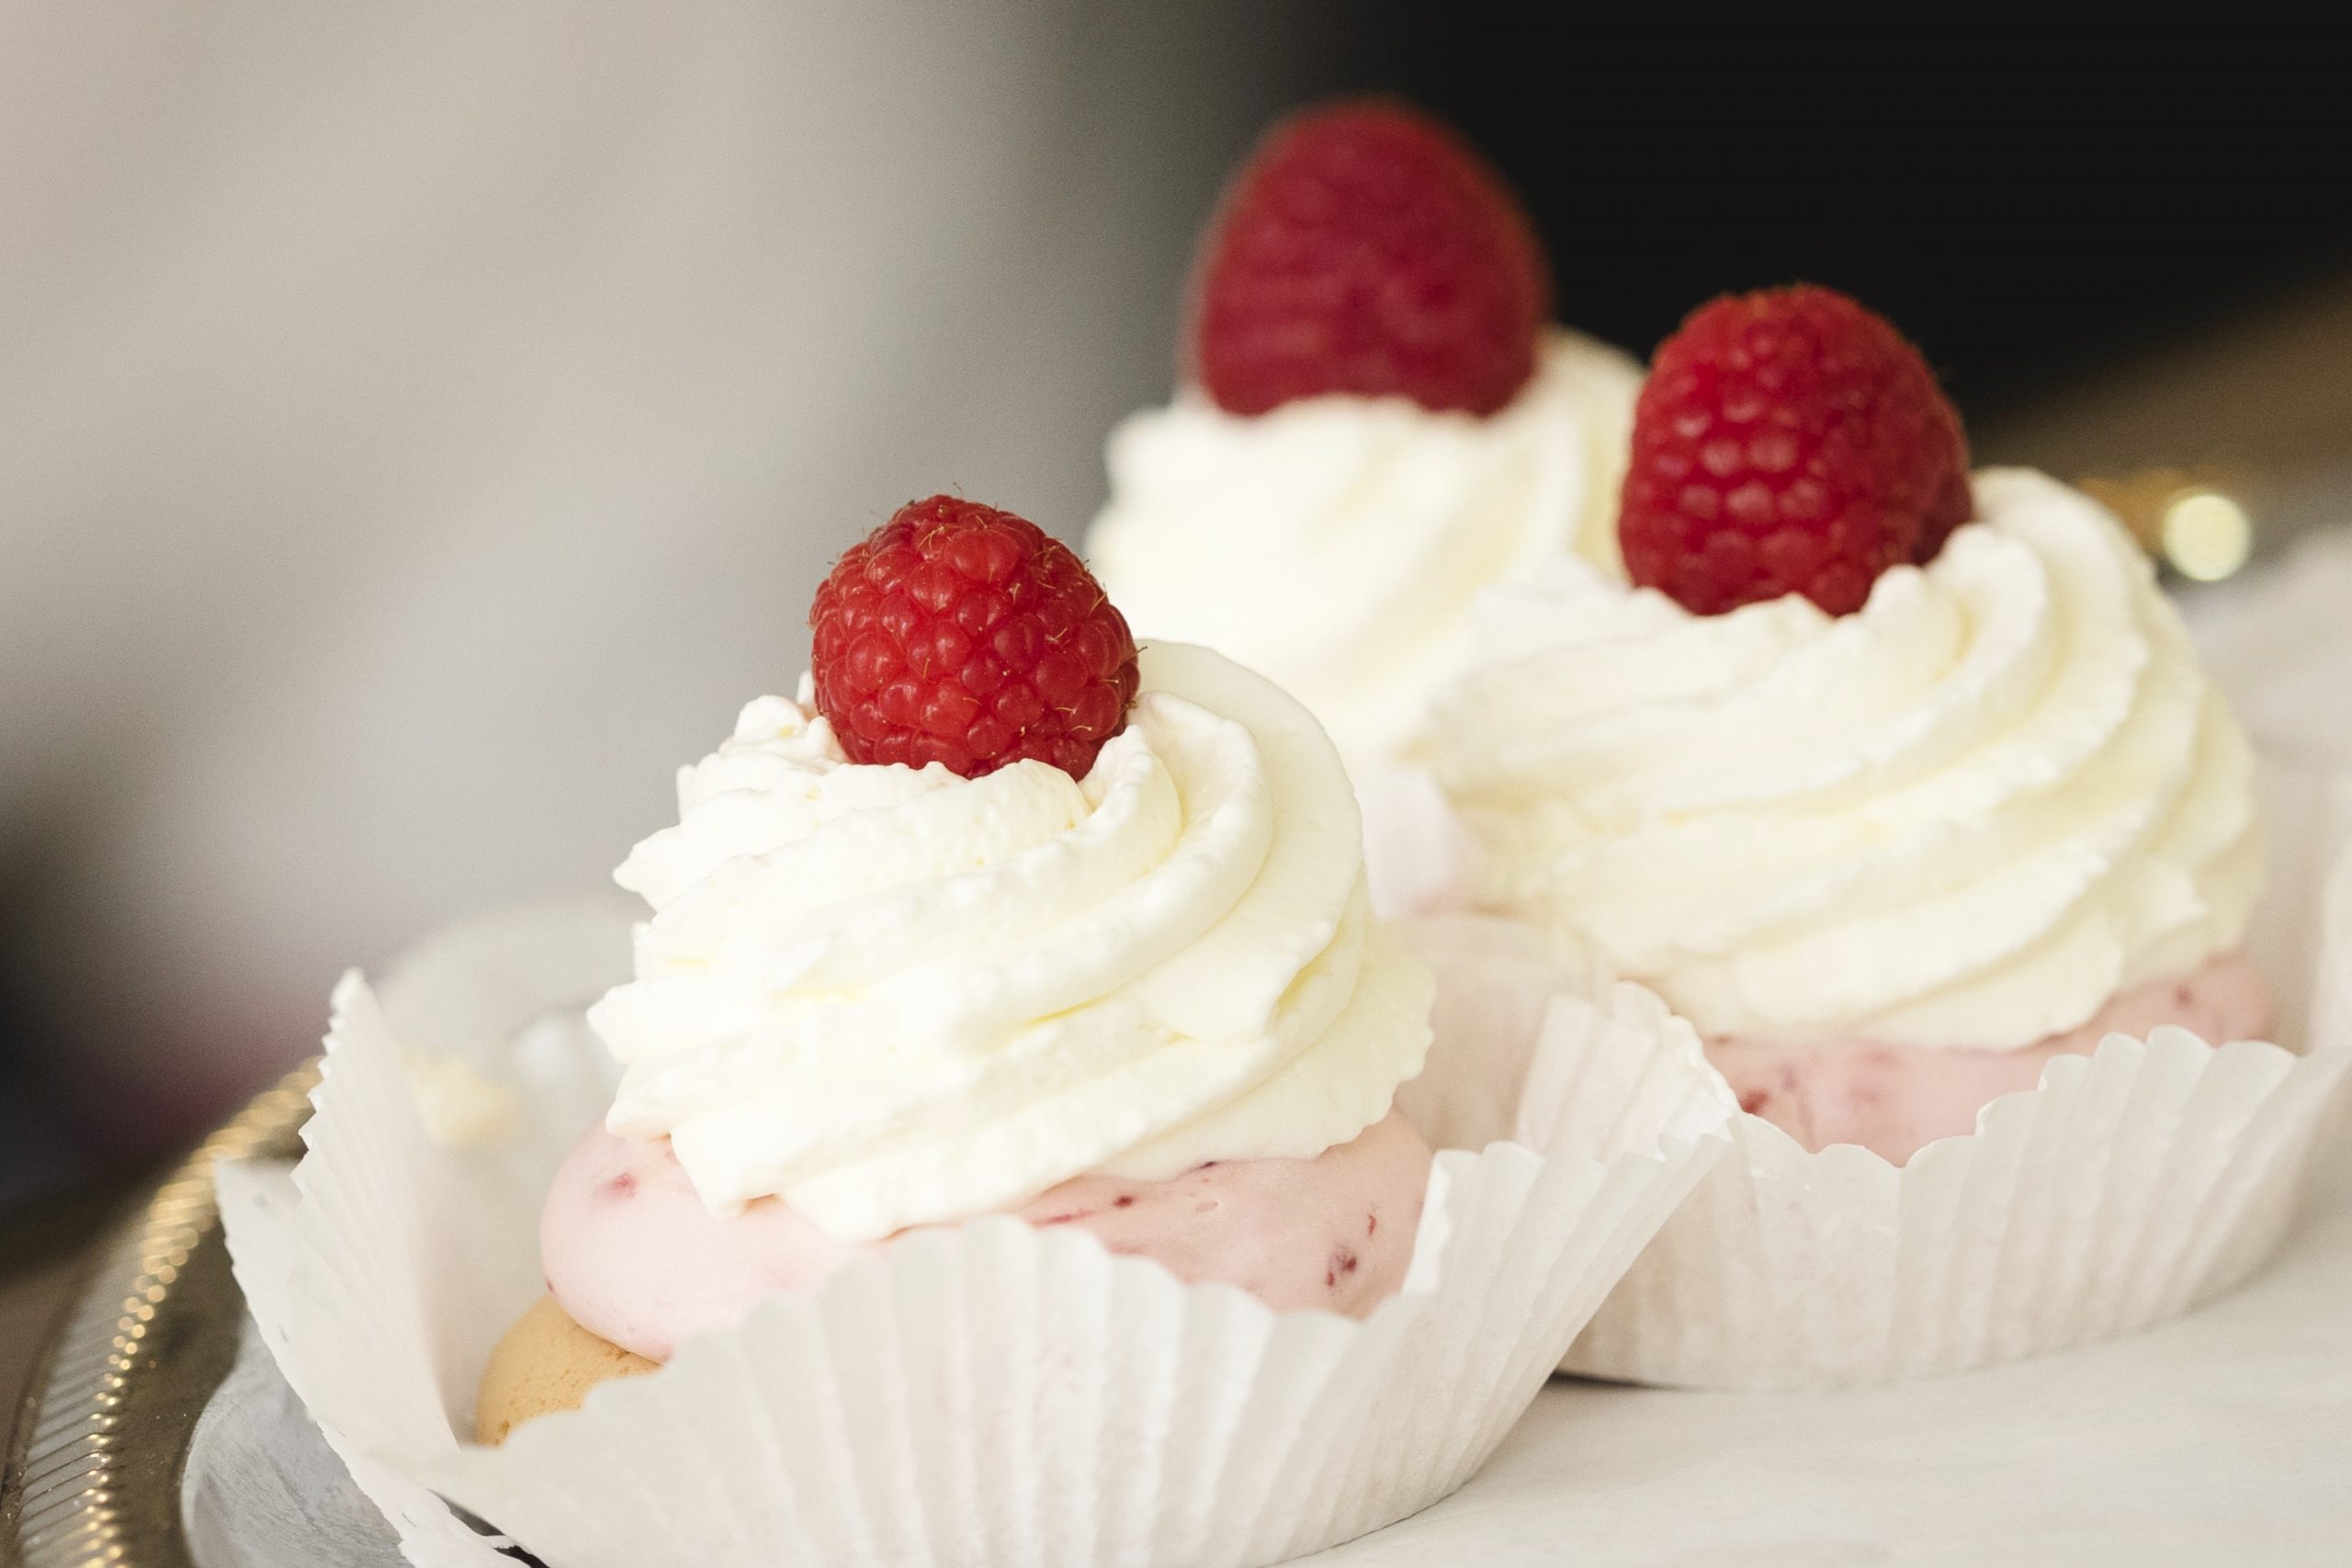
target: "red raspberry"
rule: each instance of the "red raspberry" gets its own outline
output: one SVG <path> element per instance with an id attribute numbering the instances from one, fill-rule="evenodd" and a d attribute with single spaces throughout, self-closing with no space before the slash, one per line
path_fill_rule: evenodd
<path id="1" fill-rule="evenodd" d="M 1304 113 L 1273 128 L 1229 186 L 1196 260 L 1189 370 L 1221 408 L 1258 415 L 1293 400 L 1331 393 L 1408 396 L 1430 410 L 1488 414 L 1508 404 L 1533 372 L 1539 331 L 1549 314 L 1546 265 L 1532 229 L 1510 192 L 1466 144 L 1429 117 L 1400 104 L 1374 99 L 1344 101 Z"/>
<path id="2" fill-rule="evenodd" d="M 1878 576 L 1894 564 L 1928 562 L 1972 513 L 1967 449 L 1959 417 L 1919 353 L 1883 319 L 1836 290 L 1801 286 L 1717 299 L 1695 310 L 1658 351 L 1637 403 L 1618 530 L 1628 572 L 1634 583 L 1658 588 L 1698 615 L 1720 614 L 1750 603 L 1800 592 L 1831 615 L 1860 609 Z"/>
<path id="3" fill-rule="evenodd" d="M 1089 771 L 1102 743 L 1122 728 L 1139 682 L 1136 648 L 1123 616 L 1070 548 L 1018 515 L 952 496 L 937 495 L 910 504 L 842 557 L 811 604 L 812 671 L 818 704 L 852 762 L 922 765 L 934 761 L 970 779 L 1025 757 L 1045 761 L 1078 777 Z"/>

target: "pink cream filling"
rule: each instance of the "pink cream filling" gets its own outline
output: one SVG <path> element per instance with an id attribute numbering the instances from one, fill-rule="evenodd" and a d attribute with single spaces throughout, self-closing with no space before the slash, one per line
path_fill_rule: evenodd
<path id="1" fill-rule="evenodd" d="M 1743 1109 L 1780 1126 L 1810 1151 L 1842 1143 L 1861 1145 L 1899 1165 L 1929 1142 L 1974 1132 L 1977 1111 L 2002 1094 L 2036 1088 L 2044 1065 L 2060 1055 L 2089 1053 L 2111 1032 L 2142 1038 L 2159 1025 L 2180 1025 L 2211 1043 L 2268 1038 L 2276 1019 L 2269 990 L 2244 952 L 2231 952 L 2182 976 L 2144 984 L 2114 997 L 2098 1015 L 2077 1029 L 2018 1050 L 1898 1047 L 1860 1041 L 1780 1042 L 1729 1037 L 1708 1043 L 1707 1056 L 1730 1083 Z"/>
<path id="2" fill-rule="evenodd" d="M 1351 1142 L 1313 1158 L 1213 1162 L 1166 1181 L 1136 1181 L 1090 1174 L 1065 1182 L 1012 1213 L 1034 1226 L 1072 1225 L 1095 1235 L 1111 1252 L 1151 1258 L 1188 1282 L 1220 1281 L 1242 1288 L 1277 1310 L 1317 1308 L 1359 1317 L 1403 1285 L 1433 1156 L 1419 1135 L 1394 1112 Z M 711 1215 L 665 1142 L 626 1141 L 597 1126 L 581 1141 L 558 1172 L 541 1216 L 542 1263 L 549 1291 L 574 1321 L 616 1345 L 658 1361 L 691 1335 L 732 1324 L 767 1295 L 808 1291 L 851 1261 L 888 1243 L 839 1243 L 781 1201 L 761 1199 L 732 1218 Z"/>

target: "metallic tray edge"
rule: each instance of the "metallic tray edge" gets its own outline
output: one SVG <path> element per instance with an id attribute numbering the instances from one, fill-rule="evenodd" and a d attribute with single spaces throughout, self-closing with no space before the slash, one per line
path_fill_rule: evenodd
<path id="1" fill-rule="evenodd" d="M 180 1519 L 178 1478 L 198 1416 L 233 1359 L 239 1314 L 214 1309 L 236 1293 L 220 1229 L 213 1171 L 216 1161 L 294 1152 L 320 1068 L 314 1060 L 294 1070 L 211 1135 L 153 1191 L 141 1209 L 107 1232 L 37 1364 L 0 1472 L 0 1562 L 35 1568 L 186 1568 L 191 1562 Z"/>

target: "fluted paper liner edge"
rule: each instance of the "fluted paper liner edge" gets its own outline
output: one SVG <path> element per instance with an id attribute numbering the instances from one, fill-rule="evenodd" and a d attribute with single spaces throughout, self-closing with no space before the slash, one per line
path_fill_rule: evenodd
<path id="1" fill-rule="evenodd" d="M 1705 1073 L 1666 1065 L 1635 1032 L 1600 1043 L 1547 1035 L 1515 1064 L 1454 1052 L 1398 1103 L 1433 1127 L 1479 1122 L 1450 1106 L 1509 1104 L 1527 1140 L 1440 1153 L 1406 1292 L 1361 1322 L 1312 1312 L 1276 1314 L 1237 1289 L 1183 1285 L 1154 1263 L 1110 1255 L 1092 1237 L 996 1218 L 906 1238 L 807 1295 L 772 1300 L 734 1329 L 691 1341 L 659 1372 L 599 1387 L 579 1411 L 529 1422 L 494 1450 L 466 1443 L 474 1383 L 495 1339 L 539 1292 L 536 1215 L 554 1164 L 609 1092 L 609 1070 L 575 1013 L 623 961 L 624 928 L 541 910 L 444 937 L 379 998 L 356 975 L 340 986 L 305 1158 L 293 1173 L 238 1172 L 223 1188 L 232 1251 L 258 1323 L 288 1381 L 420 1564 L 508 1562 L 440 1501 L 445 1497 L 557 1568 L 725 1562 L 1224 1564 L 1265 1563 L 1347 1540 L 1423 1507 L 1460 1485 L 1498 1444 L 1624 1269 L 1724 1148 L 1728 1110 Z M 435 1144 L 407 1085 L 403 1053 L 446 1051 L 519 1093 L 519 1125 L 492 1147 L 457 1150 Z"/>

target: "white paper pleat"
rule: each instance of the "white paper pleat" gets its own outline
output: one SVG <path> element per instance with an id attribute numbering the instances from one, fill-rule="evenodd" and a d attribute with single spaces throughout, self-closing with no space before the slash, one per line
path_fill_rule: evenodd
<path id="1" fill-rule="evenodd" d="M 1151 1262 L 1110 1255 L 1090 1236 L 993 1219 L 907 1237 L 807 1295 L 773 1299 L 734 1329 L 692 1340 L 659 1372 L 600 1386 L 580 1411 L 528 1422 L 495 1450 L 463 1443 L 475 1381 L 494 1340 L 539 1291 L 535 1216 L 548 1178 L 604 1067 L 577 1025 L 548 1016 L 573 1005 L 605 931 L 590 922 L 570 935 L 483 925 L 410 976 L 392 1020 L 356 979 L 345 983 L 292 1206 L 230 1201 L 232 1248 L 287 1377 L 418 1561 L 457 1562 L 478 1545 L 435 1498 L 447 1497 L 557 1568 L 673 1563 L 1254 1564 L 1316 1550 L 1418 1510 L 1459 1485 L 1493 1450 L 1614 1282 L 1724 1145 L 1728 1107 L 1702 1066 L 1661 1065 L 1623 1020 L 1606 1024 L 1607 1048 L 1585 1050 L 1576 1029 L 1548 1034 L 1501 1066 L 1471 1055 L 1414 1104 L 1440 1124 L 1522 1126 L 1533 1141 L 1441 1153 L 1407 1291 L 1360 1323 L 1320 1313 L 1277 1314 L 1227 1286 L 1185 1286 Z M 433 1020 L 436 1046 L 522 1091 L 526 1123 L 500 1148 L 464 1152 L 435 1145 L 407 1093 L 400 1059 L 411 1012 Z M 1592 1096 L 1590 1108 L 1534 1103 L 1536 1094 Z"/>

